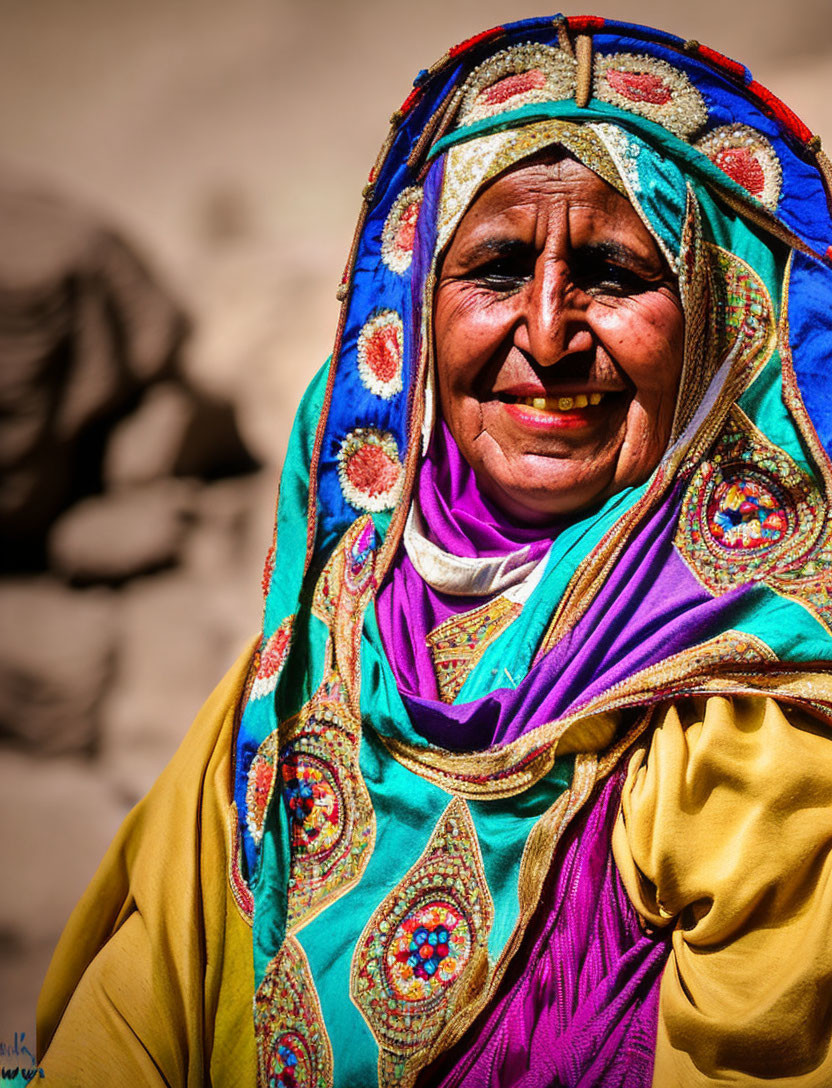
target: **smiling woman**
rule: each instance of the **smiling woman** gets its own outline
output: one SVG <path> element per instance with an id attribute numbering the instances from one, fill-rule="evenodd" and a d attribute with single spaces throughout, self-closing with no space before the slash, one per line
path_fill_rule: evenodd
<path id="1" fill-rule="evenodd" d="M 266 560 L 263 632 L 214 694 L 168 770 L 128 821 L 61 939 L 38 1015 L 43 1067 L 57 1083 L 445 1088 L 705 1088 L 720 1085 L 822 1088 L 832 1083 L 832 760 L 831 418 L 824 385 L 832 363 L 829 166 L 796 118 L 734 61 L 661 32 L 591 19 L 537 20 L 494 29 L 451 51 L 418 78 L 374 166 L 340 296 L 344 305 L 334 354 L 301 403 L 282 477 L 275 546 Z"/>
<path id="2" fill-rule="evenodd" d="M 490 184 L 464 215 L 441 265 L 436 294 L 434 330 L 441 411 L 464 458 L 474 468 L 481 490 L 510 513 L 532 523 L 580 510 L 626 487 L 644 482 L 657 465 L 669 439 L 682 364 L 684 320 L 676 281 L 655 241 L 627 199 L 576 159 L 547 156 L 545 160 L 515 167 Z"/>

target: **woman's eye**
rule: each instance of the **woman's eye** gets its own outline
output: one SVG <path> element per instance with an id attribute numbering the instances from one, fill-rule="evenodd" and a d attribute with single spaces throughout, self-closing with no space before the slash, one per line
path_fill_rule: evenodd
<path id="1" fill-rule="evenodd" d="M 514 259 L 499 259 L 473 270 L 469 278 L 490 289 L 500 291 L 506 291 L 515 289 L 533 276 L 533 266 L 527 266 L 524 262 Z"/>
<path id="2" fill-rule="evenodd" d="M 653 289 L 656 285 L 631 269 L 611 262 L 604 262 L 579 270 L 576 277 L 587 292 L 591 294 L 610 294 L 622 296 L 636 294 Z"/>

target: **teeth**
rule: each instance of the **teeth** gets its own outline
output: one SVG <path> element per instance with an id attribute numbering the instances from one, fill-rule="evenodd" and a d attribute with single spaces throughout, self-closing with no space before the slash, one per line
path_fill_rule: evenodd
<path id="1" fill-rule="evenodd" d="M 601 393 L 578 394 L 573 397 L 532 397 L 518 398 L 517 403 L 528 406 L 541 411 L 555 411 L 566 412 L 575 409 L 581 409 L 590 405 L 597 406 L 605 395 Z"/>

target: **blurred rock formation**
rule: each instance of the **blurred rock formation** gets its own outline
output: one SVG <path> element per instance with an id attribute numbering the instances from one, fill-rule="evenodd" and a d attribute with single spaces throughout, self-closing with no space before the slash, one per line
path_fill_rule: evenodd
<path id="1" fill-rule="evenodd" d="M 137 601 L 158 599 L 158 572 L 169 571 L 168 588 L 181 608 L 181 617 L 169 616 L 170 629 L 182 638 L 214 581 L 226 583 L 244 536 L 255 462 L 242 440 L 231 405 L 198 387 L 185 374 L 180 360 L 190 321 L 125 238 L 70 200 L 17 186 L 0 177 L 0 611 L 0 734 L 39 754 L 75 753 L 93 755 L 109 750 L 107 708 L 121 721 L 120 693 L 136 666 L 125 657 L 135 651 L 146 664 L 141 680 L 147 689 L 166 649 Z M 139 733 L 146 727 L 145 692 L 130 689 L 132 727 Z M 133 800 L 150 782 L 122 773 L 119 791 Z M 216 481 L 229 475 L 232 500 Z M 229 638 L 243 638 L 229 622 Z"/>
<path id="2" fill-rule="evenodd" d="M 185 316 L 127 241 L 80 206 L 54 195 L 24 189 L 0 178 L 0 503 L 0 570 L 42 569 L 46 563 L 45 540 L 55 517 L 84 497 L 180 474 L 208 478 L 255 467 L 239 435 L 230 406 L 193 389 L 180 373 L 179 352 L 189 325 Z"/>

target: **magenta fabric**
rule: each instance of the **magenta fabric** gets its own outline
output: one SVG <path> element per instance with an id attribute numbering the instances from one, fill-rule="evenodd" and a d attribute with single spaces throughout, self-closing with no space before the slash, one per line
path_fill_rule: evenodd
<path id="1" fill-rule="evenodd" d="M 426 1070 L 418 1082 L 422 1088 L 572 1088 L 649 1088 L 652 1078 L 660 980 L 670 949 L 670 934 L 644 935 L 623 887 L 612 856 L 611 833 L 618 813 L 623 769 L 607 779 L 596 800 L 567 833 L 557 852 L 538 912 L 513 963 L 517 965 L 487 1014 L 438 1065 Z"/>
<path id="2" fill-rule="evenodd" d="M 407 655 L 423 648 L 415 646 L 424 620 L 417 614 L 423 600 L 414 581 L 400 597 L 387 596 L 387 607 L 398 601 L 402 616 L 378 614 L 384 645 L 405 707 L 416 731 L 429 743 L 452 750 L 478 750 L 509 743 L 540 725 L 576 711 L 601 692 L 660 660 L 714 636 L 730 625 L 731 613 L 761 590 L 751 582 L 715 598 L 698 583 L 673 546 L 681 487 L 676 486 L 633 534 L 615 569 L 580 621 L 544 658 L 537 660 L 516 688 L 500 687 L 474 702 L 446 704 L 437 700 L 432 670 L 421 690 L 404 667 Z"/>
<path id="3" fill-rule="evenodd" d="M 480 557 L 504 556 L 525 546 L 531 547 L 531 557 L 542 556 L 557 530 L 556 525 L 534 526 L 514 521 L 483 495 L 473 470 L 461 454 L 445 420 L 439 416 L 417 482 L 417 497 L 429 535 L 432 541 L 449 553 L 459 556 Z"/>
<path id="4" fill-rule="evenodd" d="M 514 522 L 481 494 L 473 469 L 465 461 L 443 418 L 438 419 L 415 487 L 428 538 L 451 555 L 470 557 L 502 557 L 528 545 L 530 560 L 543 558 L 557 532 L 557 525 L 531 526 Z M 383 642 L 400 691 L 438 702 L 438 687 L 425 636 L 448 617 L 478 607 L 486 598 L 441 594 L 425 583 L 401 546 L 374 604 Z"/>

